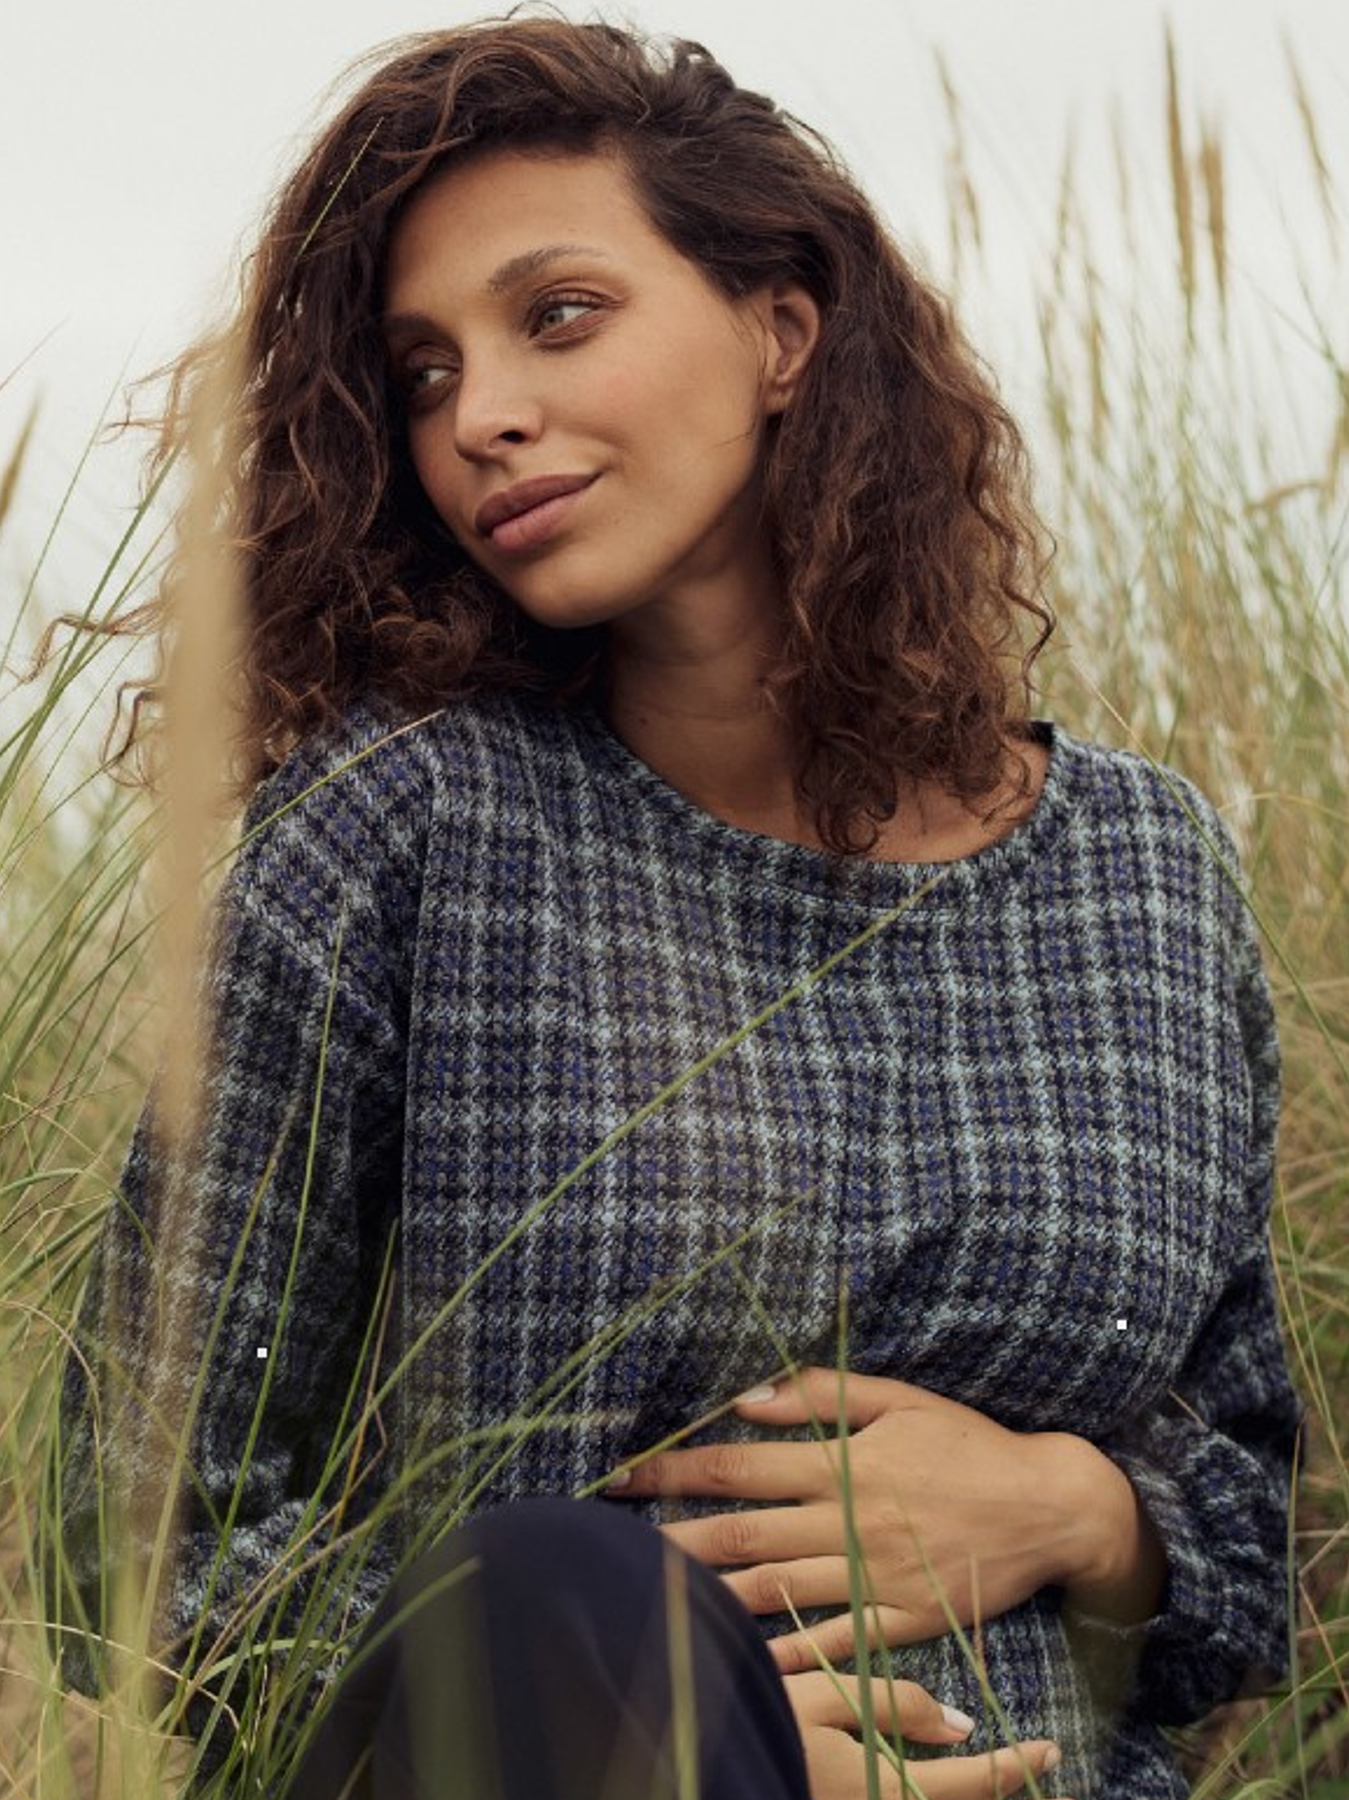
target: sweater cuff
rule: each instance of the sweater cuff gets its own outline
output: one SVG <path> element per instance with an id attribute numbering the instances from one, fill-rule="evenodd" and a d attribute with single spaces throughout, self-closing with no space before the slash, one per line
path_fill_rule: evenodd
<path id="1" fill-rule="evenodd" d="M 1202 1486 L 1204 1467 L 1189 1468 L 1190 1487 L 1150 1458 L 1127 1450 L 1111 1450 L 1113 1458 L 1128 1477 L 1166 1552 L 1167 1574 L 1161 1605 L 1153 1618 L 1125 1628 L 1066 1607 L 1065 1628 L 1090 1665 L 1112 1658 L 1129 1666 L 1131 1686 L 1162 1721 L 1179 1722 L 1200 1716 L 1221 1700 L 1274 1684 L 1280 1674 L 1276 1667 L 1252 1667 L 1252 1637 L 1241 1592 L 1243 1570 L 1257 1591 L 1269 1578 L 1259 1539 L 1224 1544 L 1225 1555 L 1217 1558 L 1202 1521 L 1212 1515 L 1217 1496 L 1206 1506 L 1195 1507 L 1195 1487 Z"/>

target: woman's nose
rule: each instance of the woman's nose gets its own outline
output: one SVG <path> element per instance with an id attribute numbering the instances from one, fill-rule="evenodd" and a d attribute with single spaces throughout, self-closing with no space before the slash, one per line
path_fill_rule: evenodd
<path id="1" fill-rule="evenodd" d="M 513 365 L 497 361 L 480 361 L 476 365 L 466 363 L 461 371 L 456 392 L 454 421 L 456 448 L 468 461 L 488 456 L 499 443 L 518 444 L 537 437 L 542 428 L 542 408 L 523 372 Z"/>

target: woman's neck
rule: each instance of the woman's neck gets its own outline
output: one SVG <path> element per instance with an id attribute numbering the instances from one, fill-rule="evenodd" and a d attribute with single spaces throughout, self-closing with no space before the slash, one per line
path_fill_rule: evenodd
<path id="1" fill-rule="evenodd" d="M 743 619 L 729 626 L 724 618 L 674 635 L 666 633 L 644 640 L 614 633 L 611 639 L 605 708 L 610 726 L 634 754 L 693 803 L 726 821 L 797 841 L 809 841 L 796 796 L 789 735 L 765 699 L 763 683 L 773 657 L 769 632 Z"/>
<path id="2" fill-rule="evenodd" d="M 822 842 L 812 815 L 796 793 L 790 732 L 765 701 L 763 681 L 771 659 L 762 635 L 746 632 L 715 647 L 687 642 L 676 651 L 665 638 L 659 655 L 624 654 L 610 659 L 605 710 L 610 727 L 636 756 L 693 804 L 728 823 L 781 840 L 819 848 Z M 972 855 L 1006 835 L 1029 815 L 1044 783 L 1049 752 L 1030 739 L 1021 748 L 1031 775 L 1025 807 L 984 819 L 987 805 L 973 810 L 931 781 L 902 788 L 896 813 L 884 822 L 870 855 L 879 861 L 946 862 Z M 1020 783 L 1021 770 L 1009 759 L 1005 791 L 993 797 L 995 803 L 1012 797 Z"/>

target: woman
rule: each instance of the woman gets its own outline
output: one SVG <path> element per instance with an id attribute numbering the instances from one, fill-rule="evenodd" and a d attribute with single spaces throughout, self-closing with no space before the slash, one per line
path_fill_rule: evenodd
<path id="1" fill-rule="evenodd" d="M 925 1761 L 909 1773 L 933 1797 L 1015 1788 L 1109 1800 L 1186 1792 L 1159 1725 L 1197 1717 L 1283 1655 L 1286 1492 L 1297 1413 L 1279 1343 L 1266 1237 L 1278 1073 L 1270 1006 L 1223 824 L 1183 780 L 1028 719 L 1028 667 L 1049 629 L 1019 437 L 949 318 L 823 145 L 695 48 L 546 18 L 414 38 L 374 70 L 283 191 L 248 274 L 243 439 L 233 489 L 250 606 L 241 695 L 249 830 L 219 916 L 211 1067 L 196 1139 L 173 1158 L 143 1121 L 87 1305 L 91 1341 L 130 1293 L 143 1326 L 121 1355 L 149 1396 L 103 1433 L 108 1475 L 163 1476 L 162 1432 L 204 1366 L 180 1567 L 161 1612 L 165 1631 L 207 1642 L 275 1564 L 363 1543 L 344 1618 L 310 1608 L 311 1567 L 272 1633 L 368 1625 L 292 1791 L 316 1797 L 343 1773 L 420 1792 L 520 1790 L 465 1748 L 485 1713 L 489 1749 L 535 1792 L 598 1792 L 614 1745 L 567 1735 L 636 1649 L 651 1609 L 689 1651 L 703 1793 L 864 1794 L 865 1752 L 820 1661 L 855 1662 L 850 1539 L 864 1566 L 874 1667 L 918 1684 L 851 1689 Z M 643 1725 L 651 1757 L 612 1792 L 674 1791 L 663 1750 L 680 1658 L 662 1653 Z M 198 1300 L 185 1355 L 154 1361 L 144 1320 L 162 1267 Z M 93 1466 L 83 1374 L 72 1362 L 64 1398 L 78 1471 Z M 395 1564 L 471 1518 L 393 1586 Z M 387 1252 L 397 1305 L 372 1327 Z M 448 1766 L 407 1747 L 442 1729 Z M 182 365 L 179 403 L 211 352 Z"/>

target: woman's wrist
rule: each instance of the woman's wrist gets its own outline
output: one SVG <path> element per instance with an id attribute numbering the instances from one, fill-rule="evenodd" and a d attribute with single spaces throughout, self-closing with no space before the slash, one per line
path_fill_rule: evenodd
<path id="1" fill-rule="evenodd" d="M 1125 1627 L 1152 1618 L 1161 1607 L 1166 1585 L 1166 1552 L 1127 1475 L 1107 1456 L 1086 1439 L 1063 1433 L 1052 1435 L 1061 1481 L 1072 1498 L 1072 1508 L 1081 1528 L 1072 1535 L 1057 1581 L 1065 1590 L 1067 1602 L 1078 1611 Z"/>

